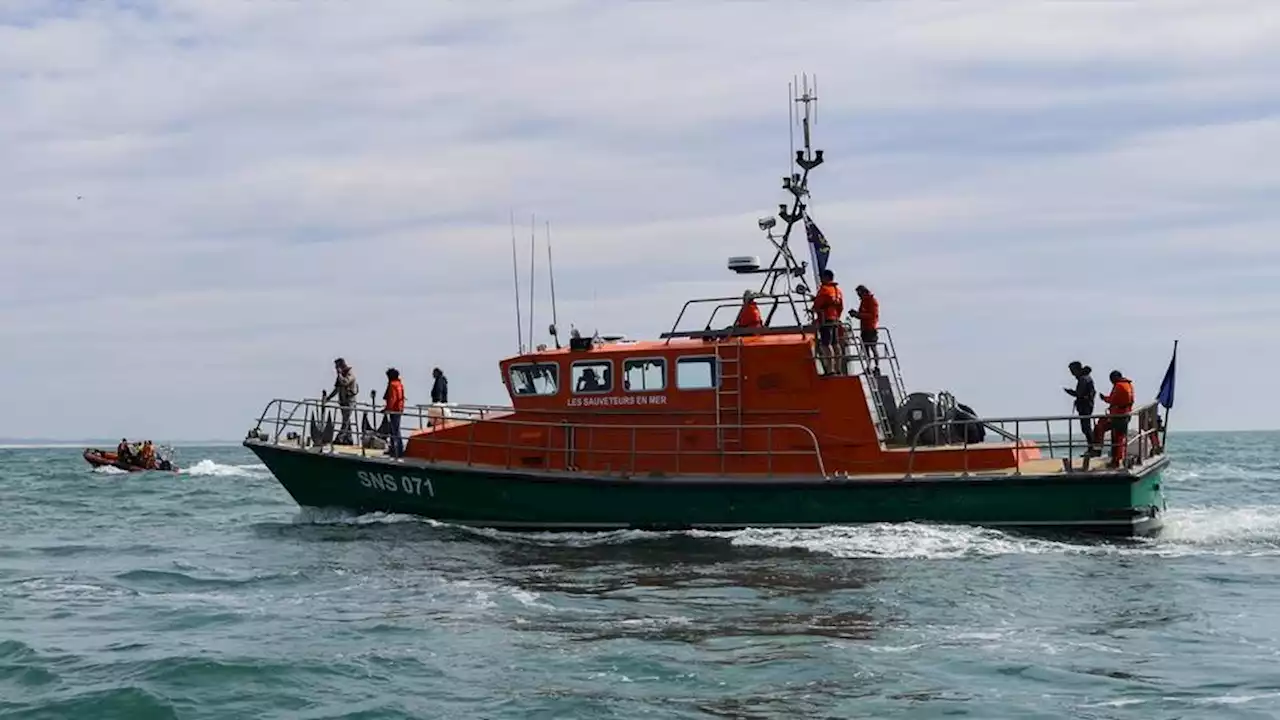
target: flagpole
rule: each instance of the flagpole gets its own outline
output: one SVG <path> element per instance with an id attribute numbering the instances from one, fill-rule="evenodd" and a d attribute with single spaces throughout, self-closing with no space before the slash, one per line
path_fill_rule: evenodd
<path id="1" fill-rule="evenodd" d="M 1172 411 L 1173 402 L 1171 401 L 1166 409 L 1164 421 L 1164 430 L 1161 443 L 1161 448 L 1167 448 L 1167 437 L 1169 430 L 1169 418 Z M 1171 361 L 1174 365 L 1174 372 L 1176 377 L 1176 355 L 1179 341 L 1175 338 L 1173 349 L 1172 359 Z M 1171 382 L 1175 381 L 1171 377 Z"/>

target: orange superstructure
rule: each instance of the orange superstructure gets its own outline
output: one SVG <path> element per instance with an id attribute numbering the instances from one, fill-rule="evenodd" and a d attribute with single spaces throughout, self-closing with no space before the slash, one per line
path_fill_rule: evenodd
<path id="1" fill-rule="evenodd" d="M 526 469 L 643 474 L 789 474 L 868 475 L 905 473 L 910 463 L 915 473 L 975 471 L 1007 468 L 1040 455 L 1033 442 L 938 446 L 915 450 L 887 444 L 877 429 L 862 374 L 819 375 L 812 333 L 775 334 L 762 330 L 760 335 L 741 331 L 724 338 L 590 344 L 589 348 L 549 350 L 508 358 L 499 365 L 514 408 L 485 422 L 444 422 L 410 437 L 405 454 L 411 457 Z"/>

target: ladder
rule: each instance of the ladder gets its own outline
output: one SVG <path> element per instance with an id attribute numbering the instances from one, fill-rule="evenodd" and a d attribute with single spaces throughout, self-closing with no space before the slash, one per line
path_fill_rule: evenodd
<path id="1" fill-rule="evenodd" d="M 722 453 L 740 449 L 742 438 L 742 416 L 743 412 L 741 388 L 742 382 L 742 340 L 738 338 L 716 344 L 717 369 L 716 416 L 718 446 Z"/>
<path id="2" fill-rule="evenodd" d="M 888 330 L 881 327 L 885 336 L 876 343 L 875 349 L 879 362 L 874 362 L 868 353 L 862 352 L 864 348 L 860 342 L 850 342 L 845 349 L 852 354 L 859 366 L 863 387 L 871 408 L 879 439 L 886 442 L 894 440 L 894 417 L 898 404 L 906 395 L 896 352 L 888 335 Z M 846 325 L 848 337 L 852 338 L 854 329 L 851 325 Z M 887 362 L 889 372 L 888 376 L 883 374 L 881 366 Z"/>

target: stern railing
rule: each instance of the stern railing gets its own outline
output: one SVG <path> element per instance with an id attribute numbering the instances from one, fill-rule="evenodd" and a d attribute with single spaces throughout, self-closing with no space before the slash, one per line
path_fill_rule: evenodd
<path id="1" fill-rule="evenodd" d="M 1049 455 L 1048 459 L 1062 459 L 1063 472 L 1083 472 L 1110 469 L 1113 443 L 1111 429 L 1106 433 L 1100 443 L 1095 446 L 1091 437 L 1085 437 L 1079 421 L 1088 419 L 1091 430 L 1100 422 L 1117 416 L 1126 420 L 1125 458 L 1121 468 L 1140 467 L 1165 452 L 1157 402 L 1152 402 L 1125 414 L 1027 416 L 996 418 L 943 418 L 921 425 L 911 434 L 906 477 L 913 474 L 917 453 L 935 448 L 962 449 L 963 463 L 962 474 L 969 475 L 969 452 L 975 449 L 989 451 L 993 443 L 969 443 L 966 429 L 974 425 L 996 428 L 1016 448 L 1013 474 L 1020 475 L 1023 468 L 1022 449 L 1036 449 Z M 937 442 L 921 443 L 931 432 Z M 1085 456 L 1091 447 L 1096 447 L 1099 455 Z M 1091 461 L 1097 461 L 1098 465 L 1090 469 Z M 1080 467 L 1073 462 L 1081 459 Z M 1029 431 L 1042 429 L 1043 433 Z"/>

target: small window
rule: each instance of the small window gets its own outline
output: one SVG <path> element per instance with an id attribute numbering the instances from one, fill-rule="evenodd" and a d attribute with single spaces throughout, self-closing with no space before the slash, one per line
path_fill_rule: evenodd
<path id="1" fill-rule="evenodd" d="M 574 393 L 579 394 L 606 393 L 612 389 L 612 363 L 608 361 L 586 361 L 574 363 L 572 367 L 572 377 Z"/>
<path id="2" fill-rule="evenodd" d="M 544 396 L 553 395 L 558 392 L 558 365 L 554 363 L 540 363 L 533 365 L 518 365 L 510 367 L 510 381 L 512 394 L 516 396 Z"/>
<path id="3" fill-rule="evenodd" d="M 685 390 L 708 389 L 716 387 L 715 357 L 697 357 L 695 358 L 680 358 L 677 362 L 677 374 L 676 383 L 678 389 Z"/>
<path id="4" fill-rule="evenodd" d="M 665 360 L 660 358 L 647 358 L 645 359 L 629 359 L 624 362 L 624 389 L 630 392 L 657 392 L 665 389 Z"/>

